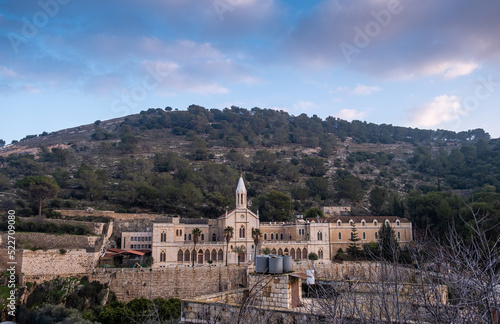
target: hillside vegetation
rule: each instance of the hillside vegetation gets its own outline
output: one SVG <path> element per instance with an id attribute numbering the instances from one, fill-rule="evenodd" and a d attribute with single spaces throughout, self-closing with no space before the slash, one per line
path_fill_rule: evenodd
<path id="1" fill-rule="evenodd" d="M 500 161 L 500 142 L 480 129 L 462 132 L 424 130 L 355 121 L 351 122 L 331 117 L 323 120 L 316 116 L 293 116 L 283 111 L 255 108 L 250 110 L 234 107 L 218 110 L 192 105 L 185 111 L 173 111 L 170 107 L 145 110 L 138 114 L 47 134 L 31 135 L 0 150 L 0 197 L 3 210 L 16 209 L 17 215 L 30 216 L 38 213 L 38 207 L 28 192 L 15 184 L 25 177 L 42 175 L 52 177 L 60 188 L 56 198 L 45 200 L 43 214 L 56 217 L 49 209 L 87 207 L 124 212 L 150 212 L 176 214 L 185 217 L 216 217 L 234 206 L 234 192 L 238 177 L 244 174 L 252 210 L 258 210 L 262 221 L 283 221 L 293 219 L 293 214 L 305 214 L 310 208 L 331 205 L 352 205 L 355 214 L 395 215 L 408 217 L 421 229 L 438 224 L 443 227 L 460 214 L 466 204 L 481 204 L 494 222 L 499 217 Z"/>

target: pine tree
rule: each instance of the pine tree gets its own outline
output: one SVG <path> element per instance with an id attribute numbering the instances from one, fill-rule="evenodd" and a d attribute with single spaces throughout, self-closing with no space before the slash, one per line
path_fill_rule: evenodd
<path id="1" fill-rule="evenodd" d="M 362 252 L 361 248 L 359 247 L 357 242 L 361 240 L 358 236 L 357 231 L 355 224 L 353 224 L 351 230 L 351 236 L 349 240 L 351 242 L 346 250 L 347 254 L 353 258 L 357 258 L 357 257 L 361 256 Z"/>

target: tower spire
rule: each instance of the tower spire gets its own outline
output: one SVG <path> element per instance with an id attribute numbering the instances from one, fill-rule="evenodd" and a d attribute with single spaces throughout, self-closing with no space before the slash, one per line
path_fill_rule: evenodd
<path id="1" fill-rule="evenodd" d="M 236 208 L 247 208 L 247 191 L 242 177 L 241 175 L 236 189 Z"/>

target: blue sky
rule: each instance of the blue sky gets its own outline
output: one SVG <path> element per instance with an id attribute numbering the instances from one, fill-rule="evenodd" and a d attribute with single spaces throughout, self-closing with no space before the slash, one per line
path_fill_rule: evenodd
<path id="1" fill-rule="evenodd" d="M 139 112 L 144 109 L 170 106 L 184 110 L 191 104 L 220 109 L 231 106 L 283 109 L 294 115 L 304 113 L 325 118 L 329 116 L 428 129 L 448 129 L 458 131 L 482 127 L 495 138 L 500 137 L 500 74 L 499 1 L 435 0 L 318 0 L 314 1 L 254 0 L 164 0 L 80 1 L 70 0 L 0 1 L 0 138 L 10 142 L 28 135 L 49 132 Z"/>

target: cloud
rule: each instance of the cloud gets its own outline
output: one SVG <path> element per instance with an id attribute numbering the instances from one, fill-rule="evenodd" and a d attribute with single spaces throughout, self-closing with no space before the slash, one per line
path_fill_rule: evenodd
<path id="1" fill-rule="evenodd" d="M 343 109 L 336 113 L 336 117 L 350 121 L 354 120 L 358 120 L 363 119 L 366 115 L 367 113 L 364 111 L 358 111 L 354 109 Z"/>
<path id="2" fill-rule="evenodd" d="M 283 49 L 305 72 L 312 67 L 318 69 L 344 67 L 348 69 L 386 79 L 407 79 L 421 76 L 438 75 L 447 80 L 470 74 L 483 64 L 498 64 L 500 60 L 500 40 L 496 31 L 500 29 L 500 21 L 495 13 L 500 10 L 500 2 L 491 2 L 486 6 L 478 6 L 474 2 L 449 0 L 437 1 L 426 0 L 418 1 L 400 1 L 400 13 L 393 14 L 382 24 L 376 14 L 388 10 L 386 1 L 372 0 L 348 1 L 324 0 L 306 15 L 302 16 L 282 44 Z M 354 50 L 347 59 L 339 44 L 349 44 Z M 366 32 L 367 28 L 372 28 L 372 32 Z"/>
<path id="3" fill-rule="evenodd" d="M 351 89 L 347 87 L 339 87 L 335 90 L 329 92 L 332 93 L 341 92 L 345 92 L 354 95 L 364 96 L 373 94 L 375 92 L 381 91 L 381 88 L 376 86 L 369 86 L 358 84 L 355 88 Z"/>
<path id="4" fill-rule="evenodd" d="M 410 114 L 409 124 L 414 127 L 427 127 L 425 128 L 435 127 L 443 123 L 454 121 L 468 113 L 466 108 L 462 108 L 459 97 L 446 95 L 441 95 L 433 99 L 433 101 L 413 109 Z"/>
<path id="5" fill-rule="evenodd" d="M 473 61 L 467 62 L 459 62 L 443 61 L 445 62 L 430 63 L 422 67 L 421 70 L 422 74 L 429 75 L 441 75 L 445 79 L 453 79 L 457 77 L 462 76 L 468 75 L 478 68 L 479 64 Z"/>
<path id="6" fill-rule="evenodd" d="M 312 102 L 300 100 L 300 101 L 292 106 L 294 111 L 298 111 L 302 112 L 309 111 L 314 108 L 315 108 L 316 105 Z"/>

